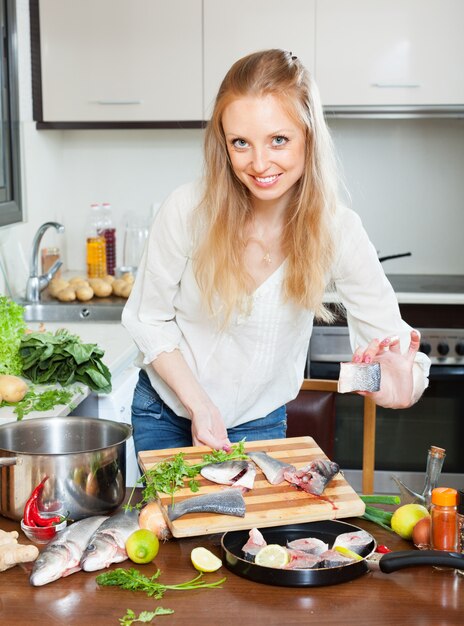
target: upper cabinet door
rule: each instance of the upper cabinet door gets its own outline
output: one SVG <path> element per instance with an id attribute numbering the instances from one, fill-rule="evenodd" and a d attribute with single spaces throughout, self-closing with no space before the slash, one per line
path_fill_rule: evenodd
<path id="1" fill-rule="evenodd" d="M 42 104 L 42 121 L 58 122 L 176 120 L 201 120 L 203 115 L 202 98 L 202 0 L 51 0 L 39 0 Z"/>
<path id="2" fill-rule="evenodd" d="M 269 48 L 283 48 L 298 56 L 311 72 L 314 68 L 315 0 L 245 0 L 204 0 L 204 53 L 205 119 L 209 119 L 215 97 L 224 76 L 233 63 L 246 54 Z"/>
<path id="3" fill-rule="evenodd" d="M 464 58 L 464 1 L 458 0 L 317 0 L 316 78 L 324 106 L 357 105 L 456 105 L 464 103 L 464 72 L 462 66 Z"/>

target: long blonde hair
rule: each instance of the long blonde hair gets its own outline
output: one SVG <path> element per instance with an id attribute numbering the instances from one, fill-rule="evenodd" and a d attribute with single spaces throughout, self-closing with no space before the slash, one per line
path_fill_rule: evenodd
<path id="1" fill-rule="evenodd" d="M 318 318 L 328 321 L 333 317 L 322 302 L 333 257 L 331 219 L 336 207 L 335 166 L 331 139 L 325 123 L 317 89 L 308 72 L 297 58 L 290 53 L 279 49 L 273 49 L 251 54 L 237 61 L 226 74 L 217 95 L 211 119 L 206 128 L 204 149 L 205 161 L 205 187 L 202 200 L 197 210 L 198 222 L 201 226 L 194 261 L 195 275 L 210 313 L 221 313 L 222 320 L 229 320 L 233 311 L 247 309 L 250 281 L 243 259 L 246 228 L 253 216 L 249 191 L 235 176 L 230 164 L 222 123 L 223 112 L 230 102 L 240 97 L 273 95 L 278 98 L 289 114 L 305 129 L 306 137 L 305 171 L 295 187 L 294 196 L 288 207 L 282 242 L 287 261 L 283 290 L 284 298 L 314 312 Z"/>

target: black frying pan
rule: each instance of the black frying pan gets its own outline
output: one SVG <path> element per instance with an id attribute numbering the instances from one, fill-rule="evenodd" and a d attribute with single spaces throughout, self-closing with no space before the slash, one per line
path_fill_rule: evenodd
<path id="1" fill-rule="evenodd" d="M 362 560 L 339 567 L 312 569 L 288 570 L 263 567 L 245 560 L 242 548 L 249 538 L 249 530 L 226 532 L 221 539 L 222 558 L 228 569 L 240 576 L 256 582 L 273 585 L 295 587 L 331 585 L 349 581 L 369 572 L 369 561 L 376 549 L 376 540 L 371 536 L 372 541 L 367 547 Z M 318 538 L 332 546 L 338 534 L 361 531 L 359 527 L 340 521 L 327 520 L 302 524 L 296 524 L 260 529 L 267 543 L 285 545 L 289 541 L 310 537 Z M 408 550 L 385 554 L 375 561 L 382 572 L 387 573 L 411 566 L 430 565 L 464 569 L 464 554 L 429 550 Z"/>

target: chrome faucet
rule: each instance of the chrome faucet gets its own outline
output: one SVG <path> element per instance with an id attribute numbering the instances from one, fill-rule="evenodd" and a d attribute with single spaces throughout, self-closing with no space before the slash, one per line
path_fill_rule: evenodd
<path id="1" fill-rule="evenodd" d="M 29 275 L 26 287 L 26 301 L 31 302 L 40 302 L 40 292 L 47 286 L 62 264 L 62 260 L 56 260 L 47 273 L 39 276 L 38 263 L 39 265 L 39 248 L 42 237 L 48 228 L 54 227 L 58 233 L 63 233 L 65 229 L 63 225 L 57 222 L 46 222 L 40 226 L 35 235 L 33 241 Z"/>

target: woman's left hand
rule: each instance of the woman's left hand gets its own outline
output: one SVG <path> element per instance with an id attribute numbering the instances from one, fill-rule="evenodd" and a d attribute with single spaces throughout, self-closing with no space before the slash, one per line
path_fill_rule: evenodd
<path id="1" fill-rule="evenodd" d="M 378 362 L 381 367 L 381 383 L 379 392 L 356 392 L 360 395 L 372 397 L 378 405 L 387 408 L 406 408 L 411 405 L 413 392 L 413 364 L 420 345 L 420 335 L 418 331 L 412 329 L 410 337 L 410 344 L 407 353 L 403 355 L 400 350 L 399 337 L 389 337 L 382 340 L 375 339 L 363 350 L 358 348 L 353 355 L 352 362 L 357 363 L 367 363 Z"/>

